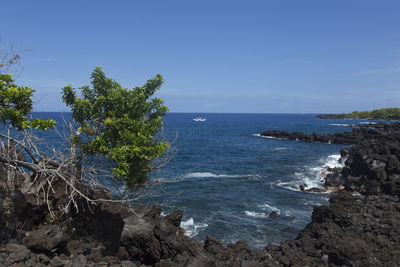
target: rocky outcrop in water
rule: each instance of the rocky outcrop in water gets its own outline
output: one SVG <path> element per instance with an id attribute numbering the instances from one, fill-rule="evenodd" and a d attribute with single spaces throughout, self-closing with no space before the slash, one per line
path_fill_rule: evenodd
<path id="1" fill-rule="evenodd" d="M 383 143 L 389 141 L 389 142 L 398 141 L 396 137 L 399 133 L 400 125 L 399 123 L 386 124 L 382 123 L 376 123 L 378 124 L 359 125 L 350 132 L 343 132 L 328 134 L 318 134 L 314 132 L 311 134 L 307 134 L 300 132 L 289 132 L 285 130 L 267 130 L 261 133 L 261 136 L 282 139 L 287 140 L 291 140 L 307 142 L 328 143 L 338 144 L 351 145 L 357 144 L 364 141 L 370 141 L 375 140 L 374 142 L 378 141 Z"/>
<path id="2" fill-rule="evenodd" d="M 358 142 L 358 140 L 362 139 L 364 135 L 369 135 L 369 129 L 353 129 L 353 132 L 347 132 L 332 134 L 318 134 L 314 133 L 310 134 L 306 134 L 301 132 L 290 132 L 283 130 L 268 130 L 260 134 L 263 135 L 262 136 L 288 140 L 302 141 L 307 142 L 333 143 L 338 144 L 354 144 Z"/>
<path id="3" fill-rule="evenodd" d="M 342 185 L 348 190 L 369 194 L 376 194 L 381 193 L 393 195 L 400 195 L 400 124 L 380 124 L 370 127 L 358 128 L 354 129 L 350 132 L 330 134 L 307 134 L 295 132 L 291 133 L 286 131 L 270 130 L 264 132 L 260 135 L 290 140 L 295 140 L 309 142 L 336 143 L 337 144 L 354 144 L 350 149 L 342 149 L 341 154 L 342 158 L 346 158 L 345 165 L 342 170 L 331 170 L 327 176 L 325 182 L 325 186 L 336 187 Z"/>
<path id="4" fill-rule="evenodd" d="M 315 118 L 324 119 L 343 119 L 345 118 L 344 114 L 320 114 L 315 116 L 317 117 Z"/>

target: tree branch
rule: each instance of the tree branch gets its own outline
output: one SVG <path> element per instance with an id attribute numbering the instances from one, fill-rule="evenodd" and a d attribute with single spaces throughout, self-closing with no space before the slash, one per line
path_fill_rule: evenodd
<path id="1" fill-rule="evenodd" d="M 26 146 L 19 141 L 11 137 L 10 136 L 4 135 L 0 133 L 0 137 L 7 139 L 14 142 L 22 147 L 32 159 L 35 164 L 39 163 L 38 162 L 38 161 L 35 157 Z"/>

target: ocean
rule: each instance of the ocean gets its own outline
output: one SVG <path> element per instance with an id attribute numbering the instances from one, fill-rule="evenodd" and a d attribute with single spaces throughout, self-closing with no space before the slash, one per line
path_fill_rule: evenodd
<path id="1" fill-rule="evenodd" d="M 180 208 L 185 213 L 181 225 L 186 231 L 186 235 L 204 240 L 206 235 L 213 235 L 226 244 L 245 239 L 252 248 L 261 248 L 270 243 L 278 243 L 285 238 L 294 238 L 311 220 L 313 206 L 327 204 L 331 193 L 309 193 L 300 191 L 299 186 L 306 183 L 306 187 L 321 187 L 323 183 L 322 179 L 327 167 L 342 166 L 339 162 L 341 145 L 298 142 L 261 137 L 260 133 L 268 129 L 277 129 L 291 131 L 326 133 L 352 130 L 345 125 L 367 122 L 362 120 L 338 120 L 316 119 L 314 114 L 256 114 L 168 113 L 164 119 L 164 135 L 171 140 L 178 136 L 174 144 L 176 152 L 170 162 L 163 168 L 151 174 L 152 178 L 162 181 L 161 185 L 152 189 L 146 197 L 142 199 L 142 203 L 162 205 L 163 215 Z M 71 113 L 34 113 L 34 116 L 43 118 L 50 117 L 58 121 L 58 130 L 66 130 L 60 115 L 66 120 L 71 120 Z M 53 131 L 37 132 L 47 143 L 59 148 L 65 142 Z M 275 218 L 268 218 L 271 211 L 279 215 Z"/>

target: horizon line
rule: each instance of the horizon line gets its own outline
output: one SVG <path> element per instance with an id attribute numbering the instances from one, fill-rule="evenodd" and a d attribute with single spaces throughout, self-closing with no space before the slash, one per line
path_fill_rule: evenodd
<path id="1" fill-rule="evenodd" d="M 336 113 L 330 113 L 310 112 L 205 112 L 179 111 L 170 111 L 166 114 L 170 113 L 187 114 L 311 114 L 309 115 L 318 114 L 338 114 Z M 72 111 L 32 111 L 32 113 L 72 113 Z"/>

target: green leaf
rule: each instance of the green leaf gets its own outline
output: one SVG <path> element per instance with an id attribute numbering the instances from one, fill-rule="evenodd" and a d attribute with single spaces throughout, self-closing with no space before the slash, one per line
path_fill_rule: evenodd
<path id="1" fill-rule="evenodd" d="M 40 130 L 46 130 L 55 127 L 55 121 L 47 119 L 36 119 L 30 120 L 26 117 L 31 114 L 33 106 L 32 105 L 32 97 L 34 90 L 29 87 L 22 87 L 15 85 L 11 74 L 0 74 L 0 122 L 4 125 L 8 123 L 14 128 L 18 130 L 29 129 L 33 128 Z"/>
<path id="2" fill-rule="evenodd" d="M 106 77 L 104 73 L 100 67 L 96 67 L 91 76 L 91 86 L 81 86 L 82 97 L 78 97 L 75 89 L 68 85 L 62 89 L 62 98 L 66 105 L 71 107 L 73 118 L 79 124 L 80 136 L 72 136 L 73 142 L 81 148 L 83 154 L 103 154 L 109 156 L 115 163 L 114 173 L 115 179 L 124 181 L 126 185 L 131 186 L 145 182 L 154 160 L 166 153 L 168 146 L 165 142 L 157 142 L 154 137 L 162 129 L 162 118 L 169 109 L 163 105 L 163 100 L 158 98 L 152 98 L 155 92 L 161 87 L 163 80 L 162 75 L 157 75 L 152 79 L 148 80 L 144 86 L 131 89 L 123 88 L 118 82 Z"/>

